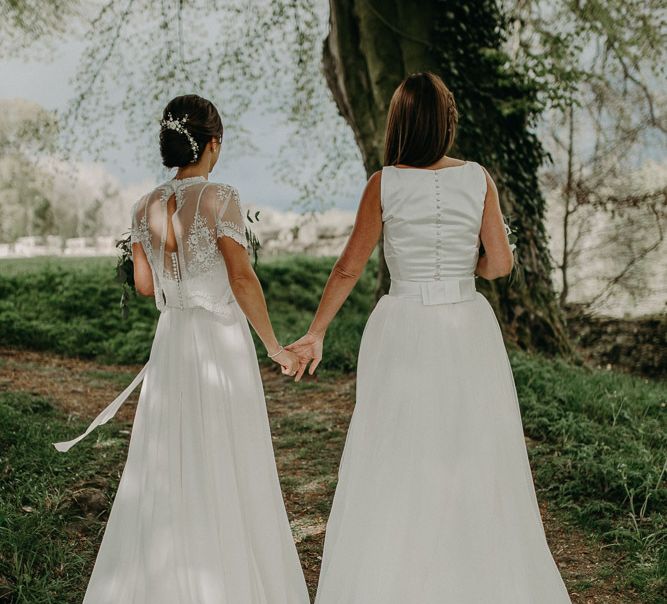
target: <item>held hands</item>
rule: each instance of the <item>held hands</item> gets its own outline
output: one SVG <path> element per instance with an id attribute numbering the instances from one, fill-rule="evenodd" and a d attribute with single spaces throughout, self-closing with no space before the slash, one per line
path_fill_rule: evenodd
<path id="1" fill-rule="evenodd" d="M 284 348 L 282 348 L 277 352 L 269 356 L 273 361 L 281 365 L 281 371 L 283 375 L 294 376 L 296 375 L 300 367 L 300 361 L 297 355 Z"/>
<path id="2" fill-rule="evenodd" d="M 316 334 L 309 331 L 303 337 L 286 347 L 287 350 L 297 355 L 299 363 L 295 378 L 295 381 L 299 382 L 303 375 L 309 362 L 310 362 L 309 375 L 313 375 L 322 358 L 324 334 Z"/>

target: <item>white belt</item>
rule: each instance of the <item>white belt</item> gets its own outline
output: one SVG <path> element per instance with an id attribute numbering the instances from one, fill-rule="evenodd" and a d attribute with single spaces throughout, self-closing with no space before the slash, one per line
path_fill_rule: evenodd
<path id="1" fill-rule="evenodd" d="M 424 305 L 432 305 L 461 302 L 474 299 L 476 292 L 474 275 L 469 277 L 443 277 L 439 280 L 427 281 L 405 281 L 392 279 L 388 295 L 411 299 L 421 300 Z"/>

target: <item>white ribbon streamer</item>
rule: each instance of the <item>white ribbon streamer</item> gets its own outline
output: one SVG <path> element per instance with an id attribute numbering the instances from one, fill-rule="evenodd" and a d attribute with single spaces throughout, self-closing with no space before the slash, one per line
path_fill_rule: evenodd
<path id="1" fill-rule="evenodd" d="M 114 417 L 118 410 L 130 395 L 143 380 L 148 367 L 148 362 L 136 376 L 127 388 L 98 415 L 88 427 L 84 433 L 72 440 L 64 442 L 53 443 L 54 447 L 61 452 L 66 452 L 72 447 L 87 436 L 97 427 L 107 422 Z"/>

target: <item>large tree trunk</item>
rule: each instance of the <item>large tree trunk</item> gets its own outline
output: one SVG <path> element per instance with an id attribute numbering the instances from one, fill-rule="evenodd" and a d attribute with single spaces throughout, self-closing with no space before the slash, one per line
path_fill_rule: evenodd
<path id="1" fill-rule="evenodd" d="M 571 348 L 565 332 L 563 316 L 554 294 L 551 279 L 551 264 L 543 222 L 544 200 L 538 188 L 537 173 L 543 157 L 541 146 L 529 129 L 534 109 L 535 90 L 518 75 L 507 72 L 502 54 L 502 19 L 495 0 L 481 0 L 473 5 L 463 0 L 425 0 L 419 3 L 403 0 L 330 0 L 330 31 L 324 45 L 323 64 L 327 80 L 340 111 L 352 128 L 368 175 L 381 168 L 386 114 L 393 90 L 408 73 L 430 70 L 441 75 L 455 95 L 461 115 L 455 153 L 485 165 L 498 184 L 504 213 L 512 216 L 512 225 L 518 236 L 518 277 L 487 282 L 478 279 L 478 289 L 492 302 L 506 337 L 525 348 L 553 353 L 569 353 Z M 388 276 L 380 245 L 380 266 L 377 295 L 387 292 Z"/>

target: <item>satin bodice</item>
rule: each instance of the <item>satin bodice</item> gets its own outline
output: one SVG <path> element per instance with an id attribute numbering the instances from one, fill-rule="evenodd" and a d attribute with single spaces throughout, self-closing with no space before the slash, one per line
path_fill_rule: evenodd
<path id="1" fill-rule="evenodd" d="M 472 277 L 479 257 L 480 231 L 486 191 L 486 177 L 483 169 L 476 162 L 467 162 L 462 165 L 438 170 L 388 167 L 382 168 L 381 195 L 385 257 L 392 280 L 425 282 L 446 280 L 452 277 Z"/>

